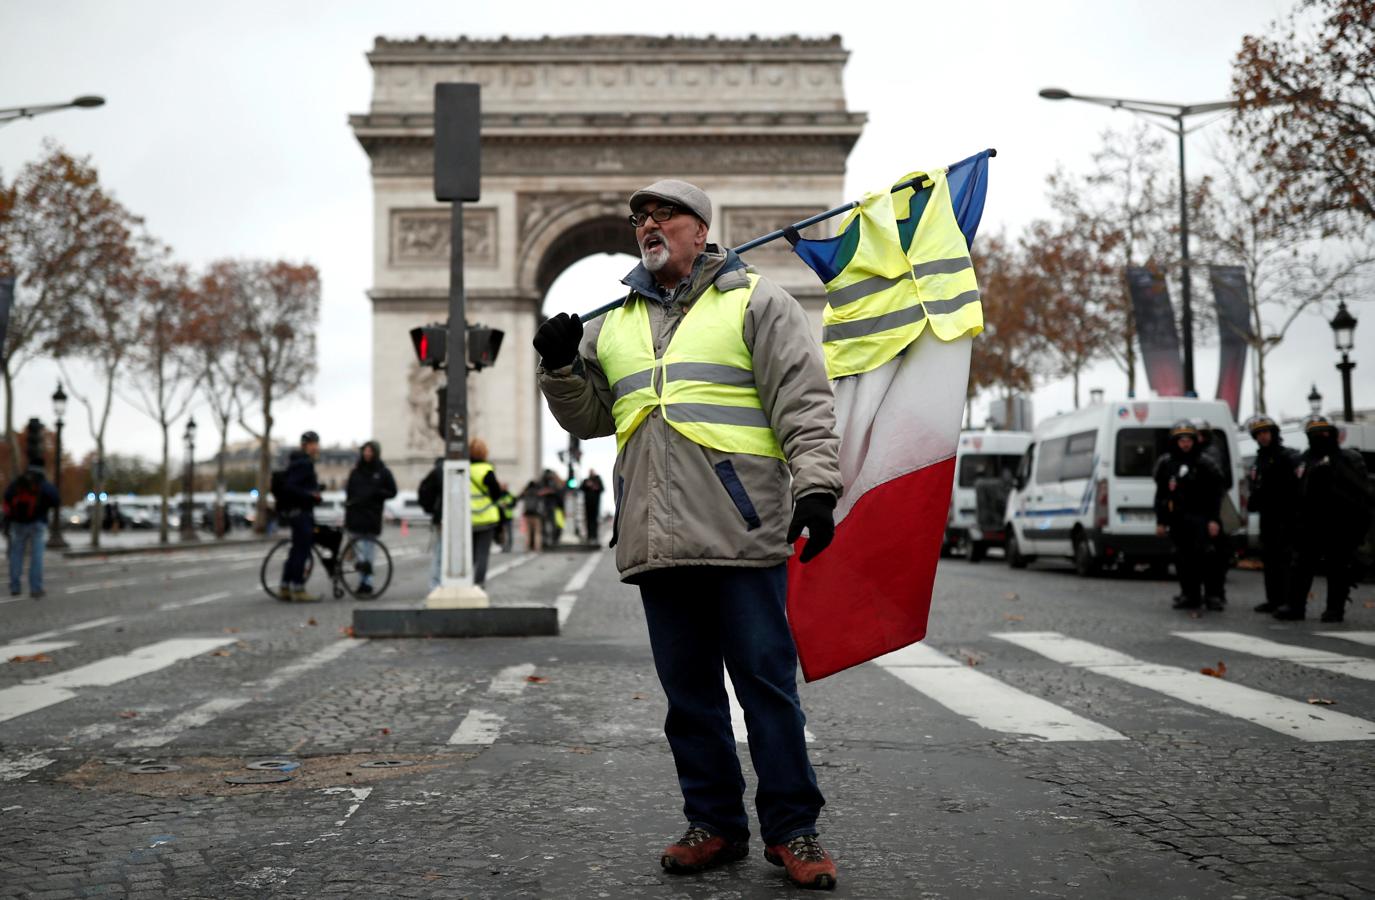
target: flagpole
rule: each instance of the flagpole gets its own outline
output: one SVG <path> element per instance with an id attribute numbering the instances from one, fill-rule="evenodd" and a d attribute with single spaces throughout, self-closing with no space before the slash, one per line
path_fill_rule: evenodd
<path id="1" fill-rule="evenodd" d="M 738 255 L 785 236 L 789 231 L 802 229 L 850 211 L 859 205 L 859 201 L 854 201 L 807 218 L 784 228 L 779 229 L 748 241 L 732 249 Z M 587 322 L 603 315 L 623 305 L 628 297 L 620 297 L 578 317 L 580 321 Z M 917 187 L 925 176 L 918 177 L 904 181 L 893 186 L 891 192 L 895 193 L 908 187 Z M 947 167 L 947 172 L 986 153 L 990 158 L 997 155 L 996 149 L 990 149 L 982 153 L 971 156 Z"/>

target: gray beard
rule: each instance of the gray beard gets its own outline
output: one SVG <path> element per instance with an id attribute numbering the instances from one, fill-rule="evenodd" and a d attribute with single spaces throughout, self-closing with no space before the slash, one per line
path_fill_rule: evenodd
<path id="1" fill-rule="evenodd" d="M 670 257 L 669 249 L 666 245 L 662 245 L 658 248 L 651 251 L 642 251 L 641 255 L 642 263 L 648 272 L 656 273 L 663 269 Z"/>

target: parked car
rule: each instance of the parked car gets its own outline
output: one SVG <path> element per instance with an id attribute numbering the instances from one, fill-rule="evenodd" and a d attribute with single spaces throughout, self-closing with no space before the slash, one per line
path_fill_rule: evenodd
<path id="1" fill-rule="evenodd" d="M 398 525 L 403 520 L 410 522 L 429 522 L 430 515 L 421 508 L 416 491 L 399 491 L 395 497 L 385 501 L 384 508 L 385 521 Z"/>
<path id="2" fill-rule="evenodd" d="M 1158 458 L 1168 447 L 1170 425 L 1181 419 L 1207 419 L 1235 483 L 1227 495 L 1234 509 L 1243 509 L 1236 484 L 1242 477 L 1235 425 L 1228 407 L 1223 401 L 1181 398 L 1103 402 L 1041 422 L 1020 463 L 1006 512 L 1008 563 L 1017 568 L 1040 556 L 1069 558 L 1083 576 L 1147 563 L 1159 571 L 1168 565 L 1172 549 L 1168 538 L 1156 536 L 1154 467 Z M 1244 541 L 1244 524 L 1235 535 Z"/>
<path id="3" fill-rule="evenodd" d="M 984 558 L 989 547 L 1004 546 L 1006 535 L 1003 525 L 1007 491 L 1013 483 L 1018 465 L 1031 439 L 1030 432 L 990 431 L 963 431 L 957 444 L 956 469 L 942 552 L 944 556 L 956 552 L 975 562 Z M 981 489 L 985 502 L 979 503 Z"/>

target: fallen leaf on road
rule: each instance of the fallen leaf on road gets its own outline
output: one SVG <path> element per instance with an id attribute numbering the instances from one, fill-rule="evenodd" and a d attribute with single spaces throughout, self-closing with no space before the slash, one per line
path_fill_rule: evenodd
<path id="1" fill-rule="evenodd" d="M 231 655 L 229 650 L 222 649 L 216 649 L 210 654 L 218 657 L 227 657 Z"/>
<path id="2" fill-rule="evenodd" d="M 1024 617 L 1020 615 L 1008 613 L 1009 614 L 1005 614 L 1004 618 L 1009 621 L 1024 621 Z"/>
<path id="3" fill-rule="evenodd" d="M 1315 697 L 1311 697 L 1306 701 L 1312 705 L 1323 705 L 1325 706 L 1336 705 L 1336 701 L 1331 699 Z"/>
<path id="4" fill-rule="evenodd" d="M 1202 613 L 1196 611 L 1192 611 L 1188 614 L 1190 619 L 1202 619 Z"/>
<path id="5" fill-rule="evenodd" d="M 380 728 L 380 733 L 384 735 L 388 735 L 391 733 L 391 729 L 387 727 Z"/>
<path id="6" fill-rule="evenodd" d="M 307 623 L 310 626 L 314 626 L 318 625 L 317 620 L 312 616 Z"/>
<path id="7" fill-rule="evenodd" d="M 228 627 L 224 629 L 224 633 L 231 633 L 229 634 L 239 633 L 240 629 L 232 627 Z"/>
<path id="8" fill-rule="evenodd" d="M 1375 609 L 1375 601 L 1364 601 L 1364 607 L 1368 609 Z"/>
<path id="9" fill-rule="evenodd" d="M 1227 669 L 1225 662 L 1219 661 L 1216 668 L 1206 667 L 1200 669 L 1201 674 L 1213 677 L 1220 678 L 1224 678 Z"/>
<path id="10" fill-rule="evenodd" d="M 29 655 L 17 655 L 9 658 L 9 662 L 14 663 L 52 663 L 53 661 L 51 657 L 43 653 L 38 653 Z"/>
<path id="11" fill-rule="evenodd" d="M 1011 592 L 1004 594 L 1003 599 L 1010 601 L 1016 601 L 1020 599 L 1018 594 L 1015 592 Z"/>
<path id="12" fill-rule="evenodd" d="M 582 755 L 587 755 L 593 752 L 590 748 L 582 746 L 575 746 L 570 748 L 569 752 L 576 753 Z"/>
<path id="13" fill-rule="evenodd" d="M 352 625 L 348 625 L 341 628 L 340 633 L 348 637 L 354 637 L 355 635 L 354 627 Z"/>
<path id="14" fill-rule="evenodd" d="M 982 661 L 982 657 L 976 654 L 965 652 L 964 651 L 963 656 L 967 665 L 971 667 L 979 665 Z"/>
<path id="15" fill-rule="evenodd" d="M 637 692 L 632 695 L 632 700 L 642 700 L 646 699 L 646 695 L 639 692 Z"/>
<path id="16" fill-rule="evenodd" d="M 138 717 L 139 713 L 136 711 L 128 710 L 118 712 L 118 717 L 126 719 L 130 719 Z"/>
<path id="17" fill-rule="evenodd" d="M 1236 561 L 1236 568 L 1246 570 L 1263 570 L 1263 564 L 1261 560 L 1253 558 L 1244 558 Z"/>
<path id="18" fill-rule="evenodd" d="M 546 677 L 534 675 L 528 675 L 525 680 L 529 683 L 533 683 L 538 684 L 547 683 L 548 679 Z"/>

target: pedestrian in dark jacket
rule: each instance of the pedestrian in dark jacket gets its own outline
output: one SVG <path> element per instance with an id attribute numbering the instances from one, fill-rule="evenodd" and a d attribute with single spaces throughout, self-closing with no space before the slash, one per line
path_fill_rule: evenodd
<path id="1" fill-rule="evenodd" d="M 29 557 L 29 582 L 31 599 L 38 600 L 45 596 L 43 570 L 47 523 L 51 512 L 60 502 L 55 488 L 45 479 L 41 465 L 35 465 L 10 483 L 3 495 L 3 509 L 8 536 L 9 578 L 10 594 L 16 596 L 20 595 L 25 555 Z"/>
<path id="2" fill-rule="evenodd" d="M 600 517 L 600 505 L 602 496 L 604 492 L 604 485 L 601 479 L 594 470 L 589 469 L 587 476 L 583 481 L 580 487 L 584 500 L 587 540 L 592 543 L 598 543 L 598 528 Z"/>
<path id="3" fill-rule="evenodd" d="M 375 441 L 368 441 L 361 447 L 359 458 L 347 481 L 345 507 L 345 527 L 352 536 L 361 561 L 358 596 L 367 596 L 373 593 L 371 567 L 375 557 L 375 538 L 382 532 L 385 501 L 396 496 L 397 489 L 393 475 L 381 460 L 380 445 Z"/>
<path id="4" fill-rule="evenodd" d="M 1343 622 L 1349 591 L 1354 584 L 1355 553 L 1370 526 L 1372 490 L 1363 458 L 1358 451 L 1340 448 L 1336 426 L 1323 416 L 1315 415 L 1304 421 L 1309 449 L 1302 454 L 1298 471 L 1299 503 L 1297 551 L 1287 605 L 1273 613 L 1278 619 L 1303 620 L 1308 596 L 1314 578 L 1321 564 L 1325 563 L 1327 583 L 1326 607 L 1320 619 L 1325 623 Z"/>
<path id="5" fill-rule="evenodd" d="M 1234 483 L 1234 476 L 1223 446 L 1207 419 L 1198 419 L 1195 423 L 1199 433 L 1200 454 L 1213 466 L 1219 476 L 1220 501 L 1219 516 L 1220 529 L 1217 535 L 1211 538 L 1208 549 L 1204 557 L 1204 589 L 1205 597 L 1213 598 L 1213 605 L 1226 606 L 1226 578 L 1232 562 L 1233 551 L 1228 521 L 1236 523 L 1235 508 L 1231 503 L 1228 494 Z"/>
<path id="6" fill-rule="evenodd" d="M 305 567 L 314 542 L 314 507 L 321 502 L 321 489 L 314 467 L 314 460 L 319 456 L 319 436 L 313 431 L 307 431 L 301 437 L 300 448 L 290 454 L 280 495 L 276 497 L 278 516 L 291 530 L 291 548 L 283 569 L 279 598 L 291 602 L 319 602 L 320 596 L 307 593 L 305 589 Z"/>
<path id="7" fill-rule="evenodd" d="M 1265 591 L 1265 601 L 1255 607 L 1256 612 L 1274 612 L 1287 604 L 1289 592 L 1296 538 L 1298 534 L 1299 486 L 1297 471 L 1300 461 L 1300 453 L 1284 446 L 1278 425 L 1268 416 L 1261 414 L 1252 417 L 1246 425 L 1257 445 L 1257 455 L 1248 475 L 1248 510 L 1259 514 Z"/>
<path id="8" fill-rule="evenodd" d="M 430 546 L 432 557 L 431 573 L 429 586 L 431 591 L 437 589 L 441 582 L 443 495 L 443 456 L 435 460 L 432 468 L 421 481 L 417 489 L 417 498 L 422 510 L 430 514 L 431 526 L 431 539 Z"/>
<path id="9" fill-rule="evenodd" d="M 1181 590 L 1173 606 L 1180 609 L 1197 609 L 1203 605 L 1202 588 L 1205 560 L 1211 542 L 1220 532 L 1220 505 L 1223 492 L 1221 475 L 1198 447 L 1198 429 L 1186 419 L 1171 428 L 1169 451 L 1159 459 L 1155 470 L 1157 535 L 1170 537 L 1175 549 L 1174 559 Z M 1209 609 L 1222 609 L 1220 598 L 1209 596 L 1207 600 Z"/>
<path id="10" fill-rule="evenodd" d="M 526 549 L 530 552 L 539 552 L 543 544 L 543 509 L 544 503 L 539 482 L 532 479 L 524 488 L 520 497 L 523 527 L 526 535 Z"/>

